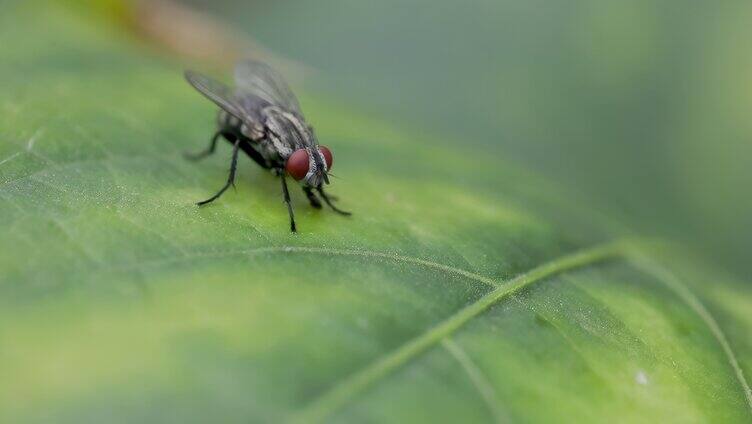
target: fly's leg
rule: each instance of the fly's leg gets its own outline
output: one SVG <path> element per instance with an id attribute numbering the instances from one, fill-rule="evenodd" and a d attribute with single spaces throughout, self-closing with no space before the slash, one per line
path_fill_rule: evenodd
<path id="1" fill-rule="evenodd" d="M 303 191 L 304 191 L 309 201 L 311 206 L 316 209 L 321 209 L 322 205 L 318 198 L 317 198 L 315 194 L 310 187 L 303 187 Z"/>
<path id="2" fill-rule="evenodd" d="M 290 226 L 291 232 L 296 232 L 296 226 L 294 218 L 294 214 L 287 185 L 284 171 L 277 173 L 280 175 L 284 197 L 284 200 L 287 206 L 288 211 L 290 219 Z"/>
<path id="3" fill-rule="evenodd" d="M 229 175 L 228 179 L 226 183 L 215 195 L 208 199 L 203 201 L 198 202 L 197 205 L 201 206 L 209 203 L 215 200 L 221 196 L 231 185 L 234 186 L 234 182 L 237 165 L 238 154 L 239 150 L 240 138 L 236 138 L 233 148 L 231 166 L 229 171 Z"/>
<path id="4" fill-rule="evenodd" d="M 329 196 L 324 192 L 323 188 L 319 186 L 317 189 L 318 192 L 326 204 L 334 211 L 339 214 L 347 216 L 351 215 L 351 213 L 340 209 L 333 205 L 333 204 Z"/>
<path id="5" fill-rule="evenodd" d="M 214 134 L 212 138 L 209 146 L 204 150 L 200 152 L 195 153 L 185 152 L 184 157 L 189 160 L 197 161 L 206 157 L 214 153 L 217 143 L 219 138 L 224 135 L 220 130 Z"/>

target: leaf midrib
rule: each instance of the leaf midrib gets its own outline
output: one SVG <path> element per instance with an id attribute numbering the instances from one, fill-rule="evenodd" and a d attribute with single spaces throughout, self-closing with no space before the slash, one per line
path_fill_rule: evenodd
<path id="1" fill-rule="evenodd" d="M 303 409 L 291 417 L 291 422 L 320 422 L 344 405 L 364 389 L 440 342 L 503 298 L 533 283 L 563 272 L 617 257 L 627 256 L 628 246 L 622 242 L 613 242 L 581 250 L 550 261 L 516 277 L 503 284 L 494 283 L 495 289 L 471 304 L 461 309 L 443 321 L 412 339 L 398 348 L 380 357 L 359 371 L 334 384 L 332 388 L 316 399 Z"/>
<path id="2" fill-rule="evenodd" d="M 359 371 L 334 384 L 331 389 L 317 398 L 291 417 L 290 422 L 320 422 L 345 405 L 359 393 L 406 363 L 444 340 L 465 324 L 504 298 L 531 284 L 574 269 L 616 258 L 624 259 L 651 275 L 674 292 L 706 325 L 722 349 L 740 385 L 750 413 L 752 413 L 752 393 L 735 354 L 724 333 L 710 312 L 692 292 L 666 269 L 648 258 L 629 240 L 620 240 L 584 249 L 552 260 L 512 279 L 505 283 L 498 283 L 486 277 L 451 267 L 454 271 L 479 281 L 488 280 L 496 288 L 473 303 L 463 308 L 435 326 L 427 330 L 396 349 L 378 358 Z M 336 250 L 313 248 L 288 248 L 287 251 L 336 254 Z M 444 267 L 444 265 L 405 256 L 412 263 Z M 340 251 L 346 254 L 354 254 L 358 251 Z M 376 253 L 380 256 L 393 257 L 390 255 Z"/>

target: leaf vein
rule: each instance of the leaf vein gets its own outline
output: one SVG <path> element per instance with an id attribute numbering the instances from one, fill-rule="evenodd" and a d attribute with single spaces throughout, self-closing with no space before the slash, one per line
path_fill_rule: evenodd
<path id="1" fill-rule="evenodd" d="M 133 269 L 181 262 L 204 258 L 219 258 L 228 256 L 243 255 L 251 256 L 267 253 L 305 253 L 338 256 L 357 256 L 382 259 L 417 265 L 446 272 L 479 282 L 494 288 L 498 288 L 498 283 L 492 279 L 476 273 L 448 265 L 396 253 L 379 252 L 366 250 L 321 248 L 317 247 L 289 246 L 271 246 L 248 249 L 215 251 L 192 253 L 182 256 L 141 262 L 128 266 L 118 268 L 125 271 Z"/>
<path id="2" fill-rule="evenodd" d="M 22 152 L 16 152 L 14 153 L 2 160 L 0 160 L 0 165 L 2 165 L 14 159 L 19 156 Z"/>
<path id="3" fill-rule="evenodd" d="M 494 418 L 497 423 L 511 422 L 500 409 L 497 400 L 495 391 L 489 380 L 485 376 L 482 371 L 473 361 L 461 346 L 454 341 L 450 336 L 442 339 L 441 343 L 444 348 L 460 365 L 468 376 L 468 377 L 479 393 L 481 397 L 488 407 Z"/>
<path id="4" fill-rule="evenodd" d="M 632 251 L 630 257 L 631 261 L 636 267 L 653 276 L 661 282 L 672 291 L 688 306 L 696 313 L 707 326 L 721 347 L 742 389 L 748 408 L 752 414 L 752 391 L 735 354 L 725 334 L 718 323 L 710 312 L 703 304 L 697 296 L 669 270 L 636 251 Z"/>

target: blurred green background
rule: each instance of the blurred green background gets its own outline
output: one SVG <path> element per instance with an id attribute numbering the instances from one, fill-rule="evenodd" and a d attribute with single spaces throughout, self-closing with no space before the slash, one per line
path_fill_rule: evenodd
<path id="1" fill-rule="evenodd" d="M 398 125 L 462 145 L 467 156 L 500 155 L 550 177 L 583 196 L 585 203 L 621 220 L 637 231 L 666 236 L 691 244 L 704 255 L 745 277 L 752 271 L 752 198 L 750 194 L 752 150 L 752 3 L 745 1 L 621 1 L 577 0 L 568 2 L 488 0 L 459 1 L 435 0 L 356 2 L 345 0 L 183 1 L 229 22 L 275 52 L 321 71 L 305 82 Z"/>

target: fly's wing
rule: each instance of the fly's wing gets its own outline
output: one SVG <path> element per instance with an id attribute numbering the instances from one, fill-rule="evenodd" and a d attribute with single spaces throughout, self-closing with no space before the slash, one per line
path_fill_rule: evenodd
<path id="1" fill-rule="evenodd" d="M 239 63 L 235 69 L 235 78 L 237 87 L 240 92 L 250 94 L 263 100 L 272 105 L 278 106 L 290 112 L 303 116 L 297 99 L 281 75 L 279 74 L 267 64 L 252 60 L 246 60 Z"/>
<path id="2" fill-rule="evenodd" d="M 227 112 L 244 122 L 251 123 L 257 122 L 257 120 L 245 110 L 241 103 L 230 88 L 223 84 L 211 78 L 199 73 L 190 70 L 185 72 L 185 77 L 188 82 L 202 94 Z"/>

